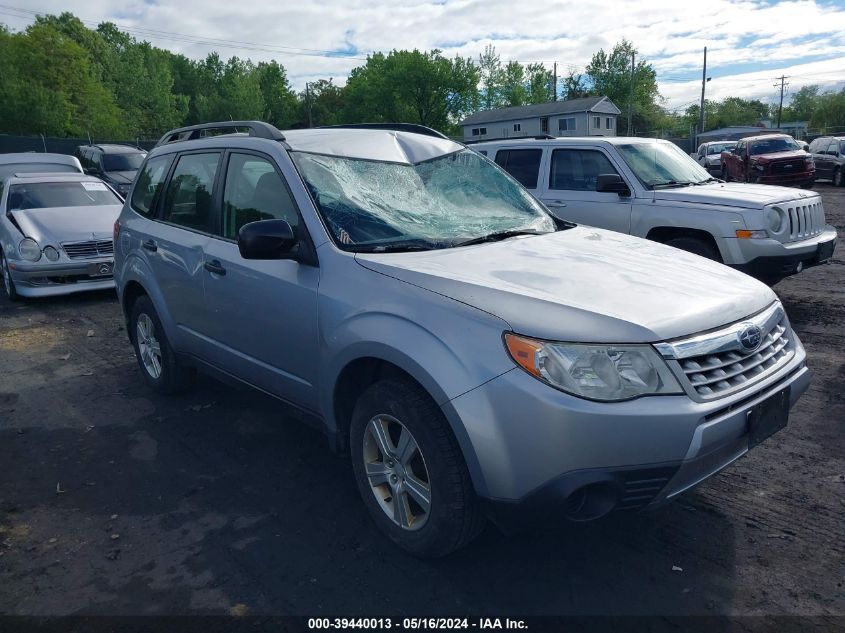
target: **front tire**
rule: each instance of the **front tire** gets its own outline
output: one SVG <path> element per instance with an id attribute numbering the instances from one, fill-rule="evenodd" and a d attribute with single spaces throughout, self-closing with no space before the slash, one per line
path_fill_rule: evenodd
<path id="1" fill-rule="evenodd" d="M 843 175 L 841 167 L 836 167 L 833 174 L 832 181 L 834 186 L 839 187 L 843 186 Z"/>
<path id="2" fill-rule="evenodd" d="M 130 330 L 137 360 L 142 374 L 146 383 L 157 392 L 165 394 L 176 393 L 190 387 L 195 376 L 195 370 L 180 363 L 170 345 L 158 316 L 149 297 L 141 296 L 133 304 L 130 315 Z"/>
<path id="3" fill-rule="evenodd" d="M 670 246 L 722 263 L 722 259 L 717 249 L 711 244 L 701 239 L 692 237 L 676 237 L 665 242 L 666 245 Z"/>
<path id="4" fill-rule="evenodd" d="M 22 297 L 18 293 L 15 286 L 14 281 L 11 277 L 11 274 L 5 254 L 1 249 L 0 252 L 0 274 L 5 292 L 10 301 L 19 301 Z"/>
<path id="5" fill-rule="evenodd" d="M 425 391 L 409 379 L 391 378 L 374 383 L 361 395 L 353 411 L 350 433 L 352 463 L 356 484 L 373 520 L 388 537 L 403 549 L 418 557 L 433 558 L 444 556 L 466 545 L 480 532 L 484 522 L 461 451 L 441 410 Z"/>

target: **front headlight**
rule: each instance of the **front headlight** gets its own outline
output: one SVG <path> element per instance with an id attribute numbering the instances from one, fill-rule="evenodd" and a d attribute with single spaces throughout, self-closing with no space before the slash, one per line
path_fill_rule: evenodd
<path id="1" fill-rule="evenodd" d="M 772 233 L 777 234 L 781 232 L 785 223 L 785 215 L 782 209 L 778 207 L 771 207 L 767 213 L 768 228 Z"/>
<path id="2" fill-rule="evenodd" d="M 54 262 L 59 259 L 59 255 L 58 250 L 51 246 L 48 246 L 44 248 L 43 252 L 46 257 L 49 261 Z"/>
<path id="3" fill-rule="evenodd" d="M 548 342 L 506 333 L 504 338 L 510 357 L 521 367 L 530 374 L 552 386 L 575 396 L 602 401 L 621 401 L 645 395 L 682 393 L 682 389 L 664 361 L 650 345 L 615 345 Z"/>
<path id="4" fill-rule="evenodd" d="M 30 238 L 26 238 L 19 243 L 19 252 L 21 256 L 28 261 L 37 262 L 42 256 L 41 250 L 37 242 Z"/>

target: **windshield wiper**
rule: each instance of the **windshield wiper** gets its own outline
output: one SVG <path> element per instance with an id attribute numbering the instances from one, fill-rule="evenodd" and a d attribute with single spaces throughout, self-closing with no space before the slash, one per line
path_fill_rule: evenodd
<path id="1" fill-rule="evenodd" d="M 354 252 L 371 253 L 403 252 L 432 250 L 443 247 L 435 243 L 420 239 L 412 240 L 399 240 L 391 242 L 372 244 L 347 245 L 347 250 Z"/>
<path id="2" fill-rule="evenodd" d="M 521 230 L 510 230 L 491 233 L 477 238 L 474 238 L 454 244 L 453 247 L 458 247 L 489 242 L 501 241 L 513 237 L 524 235 L 542 235 L 548 233 L 548 231 L 539 231 L 532 229 L 523 229 Z"/>
<path id="3" fill-rule="evenodd" d="M 651 184 L 651 189 L 654 190 L 658 189 L 688 186 L 694 183 L 687 181 L 676 181 L 672 180 L 670 181 L 660 182 Z"/>

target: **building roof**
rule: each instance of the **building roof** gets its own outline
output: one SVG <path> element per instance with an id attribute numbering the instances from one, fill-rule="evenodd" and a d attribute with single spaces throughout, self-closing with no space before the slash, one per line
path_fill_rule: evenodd
<path id="1" fill-rule="evenodd" d="M 539 116 L 551 116 L 555 115 L 590 111 L 600 103 L 605 100 L 616 109 L 616 114 L 620 112 L 607 97 L 601 96 L 588 97 L 561 101 L 554 101 L 540 104 L 493 109 L 477 112 L 469 116 L 461 122 L 461 126 L 528 118 Z"/>

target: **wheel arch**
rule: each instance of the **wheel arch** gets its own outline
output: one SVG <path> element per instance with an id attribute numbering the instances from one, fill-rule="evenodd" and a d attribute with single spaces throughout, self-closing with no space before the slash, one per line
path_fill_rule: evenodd
<path id="1" fill-rule="evenodd" d="M 684 237 L 700 240 L 713 247 L 724 261 L 725 255 L 721 250 L 718 242 L 712 234 L 705 230 L 685 227 L 669 226 L 657 226 L 650 229 L 645 238 L 657 242 L 664 244 L 673 239 Z"/>

